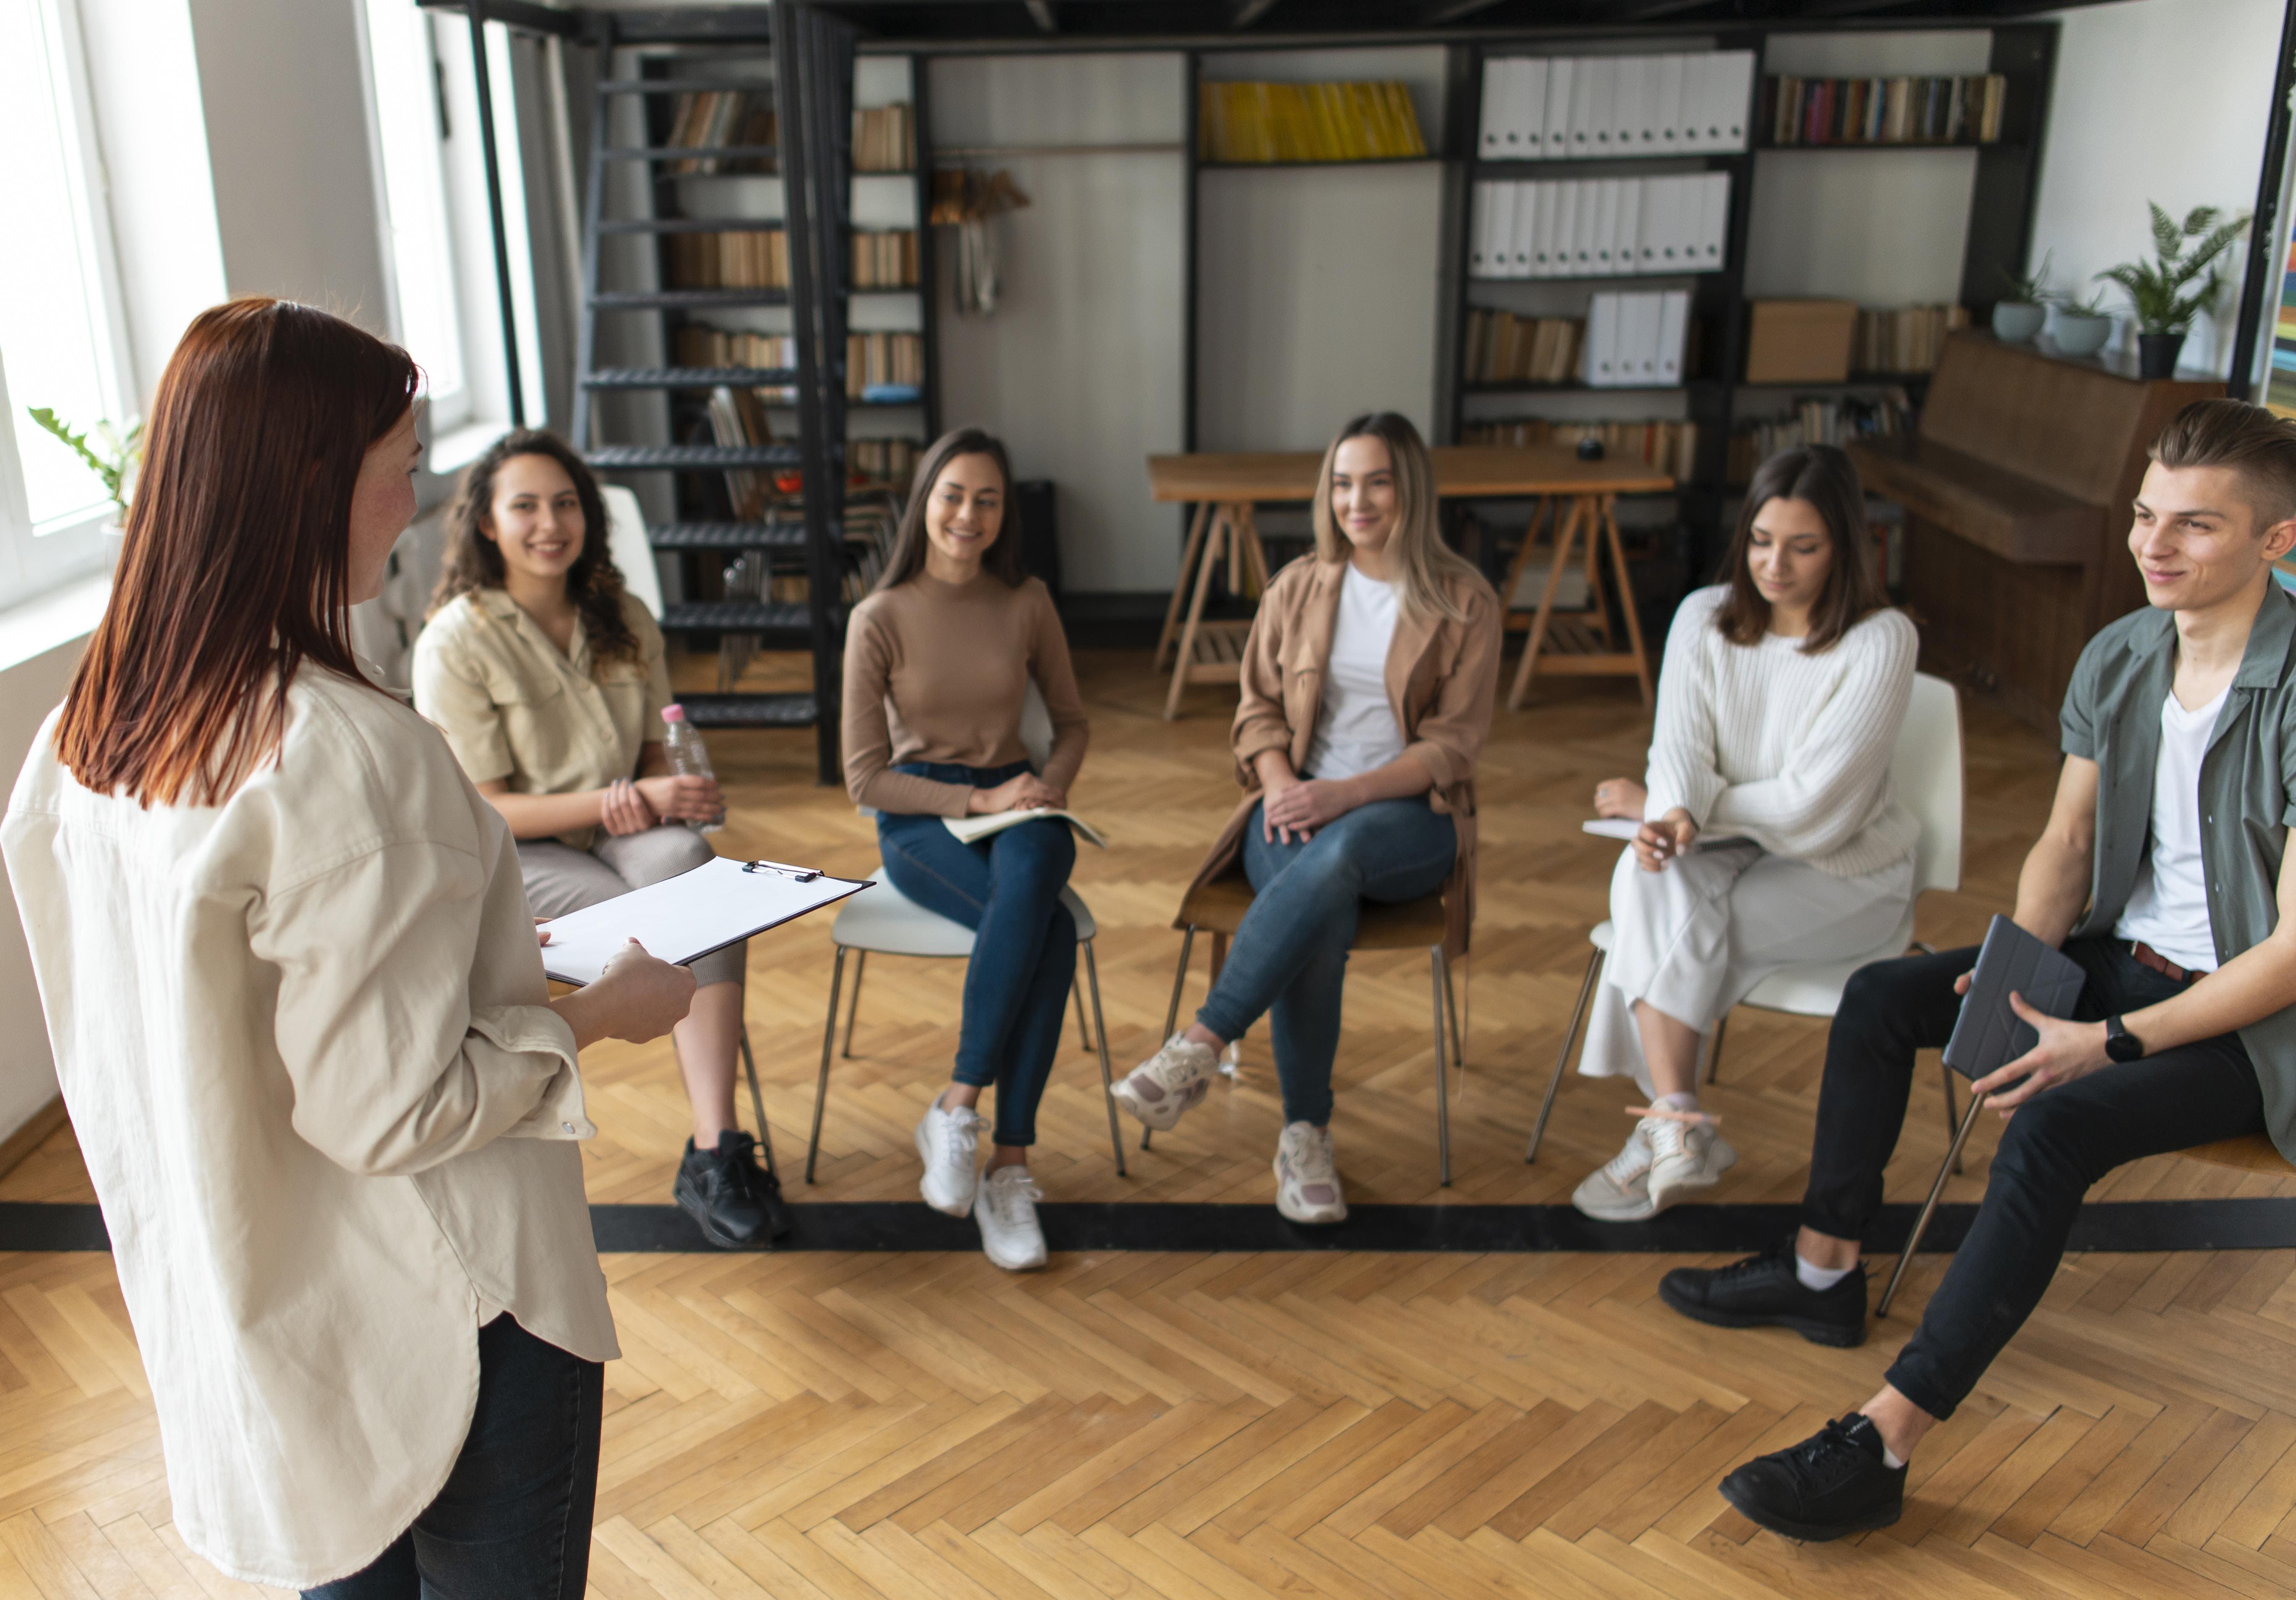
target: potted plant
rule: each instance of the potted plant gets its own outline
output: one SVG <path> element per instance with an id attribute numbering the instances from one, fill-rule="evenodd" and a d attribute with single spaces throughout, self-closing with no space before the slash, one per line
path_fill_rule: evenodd
<path id="1" fill-rule="evenodd" d="M 2101 290 L 2081 299 L 2067 293 L 2058 297 L 2052 339 L 2059 353 L 2072 357 L 2095 357 L 2103 347 L 2112 333 L 2113 319 L 2104 308 Z"/>
<path id="2" fill-rule="evenodd" d="M 2040 267 L 2030 275 L 2021 276 L 2004 269 L 2002 275 L 2010 288 L 2010 298 L 1996 302 L 1991 312 L 1991 327 L 1996 337 L 2005 342 L 2023 343 L 2032 339 L 2044 326 L 2050 293 L 2046 286 L 2052 254 L 2046 252 Z"/>
<path id="3" fill-rule="evenodd" d="M 2119 284 L 2128 296 L 2139 327 L 2139 376 L 2148 380 L 2171 377 L 2192 320 L 2214 302 L 2223 283 L 2216 260 L 2249 224 L 2246 215 L 2221 221 L 2217 208 L 2203 206 L 2192 209 L 2180 224 L 2154 202 L 2149 202 L 2156 259 L 2116 265 L 2095 276 Z"/>
<path id="4" fill-rule="evenodd" d="M 100 421 L 92 431 L 95 442 L 92 447 L 89 434 L 74 431 L 49 407 L 29 407 L 28 412 L 33 421 L 71 449 L 102 481 L 118 513 L 111 524 L 116 529 L 125 520 L 127 495 L 142 455 L 144 425 L 141 418 L 132 418 L 123 425 Z"/>

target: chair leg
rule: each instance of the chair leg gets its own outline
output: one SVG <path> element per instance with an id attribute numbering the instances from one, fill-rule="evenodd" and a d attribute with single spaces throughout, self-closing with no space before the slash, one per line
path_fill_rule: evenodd
<path id="1" fill-rule="evenodd" d="M 820 1065 L 805 1175 L 807 1184 L 814 1182 L 832 1054 L 836 1037 L 836 1012 L 849 948 L 840 945 L 836 948 L 832 985 L 825 1017 Z"/>
<path id="2" fill-rule="evenodd" d="M 1706 1081 L 1710 1087 L 1718 1082 L 1718 1063 L 1721 1056 L 1728 1019 L 1726 1014 L 1716 1022 L 1709 1046 Z"/>
<path id="3" fill-rule="evenodd" d="M 1126 1176 L 1127 1172 L 1116 1104 L 1112 1096 L 1112 1072 L 1097 979 L 1096 958 L 1093 940 L 1084 940 L 1083 945 L 1086 973 L 1091 989 L 1093 1033 L 1098 1043 L 1099 1063 L 1103 1085 L 1103 1095 L 1116 1169 L 1119 1177 Z"/>
<path id="4" fill-rule="evenodd" d="M 1431 982 L 1436 1087 L 1436 1113 L 1439 1187 L 1451 1186 L 1451 1167 L 1447 1104 L 1447 1064 L 1446 1048 L 1447 1004 L 1448 997 L 1447 967 L 1441 945 L 1431 946 Z"/>
<path id="5" fill-rule="evenodd" d="M 1590 952 L 1589 963 L 1524 1158 L 1526 1164 L 1533 1164 L 1567 1068 L 1596 982 L 1603 967 L 1604 953 L 1598 948 Z"/>
<path id="6" fill-rule="evenodd" d="M 1177 965 L 1161 1041 L 1169 1039 L 1177 1030 L 1181 999 L 1195 932 L 1194 924 L 1188 924 L 1184 931 L 1184 940 Z M 1143 1151 L 1152 1148 L 1152 1130 L 1144 1126 L 1140 1146 Z"/>
<path id="7" fill-rule="evenodd" d="M 1973 1093 L 1967 1112 L 1959 1124 L 1946 1160 L 1941 1166 L 1875 1309 L 1877 1317 L 1886 1316 L 1902 1279 L 1923 1239 L 1950 1171 L 1956 1170 L 1962 1148 L 1988 1095 L 1982 1093 Z"/>
<path id="8" fill-rule="evenodd" d="M 1953 1070 L 1940 1063 L 1946 1121 L 1949 1133 L 1957 1126 L 1956 1094 Z M 1955 1176 L 1963 1175 L 1964 1166 L 1960 1146 L 1956 1144 L 1953 1148 L 1950 1162 L 1951 1170 Z"/>
<path id="9" fill-rule="evenodd" d="M 758 1139 L 764 1153 L 768 1172 L 778 1180 L 778 1172 L 770 1130 L 762 1098 L 758 1074 L 745 1022 L 739 1035 L 741 1055 L 745 1071 L 758 1129 Z"/>
<path id="10" fill-rule="evenodd" d="M 1447 1013 L 1450 1027 L 1451 1052 L 1453 1062 L 1464 1072 L 1466 1065 L 1461 1011 L 1450 963 L 1447 960 L 1444 964 L 1444 991 Z"/>
<path id="11" fill-rule="evenodd" d="M 1094 1047 L 1093 1033 L 1086 1016 L 1082 978 L 1080 973 L 1072 978 L 1072 989 L 1079 1033 L 1079 1049 L 1090 1054 Z M 1090 941 L 1085 941 L 1088 949 Z"/>
<path id="12" fill-rule="evenodd" d="M 867 949 L 859 949 L 856 954 L 854 971 L 855 982 L 849 999 L 846 1022 L 844 1043 L 840 1054 L 844 1059 L 852 1059 L 851 1046 L 865 974 Z"/>

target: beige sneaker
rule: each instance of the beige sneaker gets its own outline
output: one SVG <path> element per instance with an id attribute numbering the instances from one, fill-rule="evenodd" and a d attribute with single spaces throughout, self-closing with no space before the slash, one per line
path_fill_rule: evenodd
<path id="1" fill-rule="evenodd" d="M 1639 1120 L 1617 1156 L 1584 1179 L 1572 1194 L 1572 1204 L 1584 1214 L 1595 1219 L 1611 1222 L 1643 1221 L 1654 1214 L 1648 1188 L 1652 1162 L 1652 1129 L 1671 1125 L 1656 1117 Z"/>
<path id="2" fill-rule="evenodd" d="M 1277 1186 L 1277 1210 L 1288 1220 L 1304 1224 L 1330 1224 L 1345 1220 L 1347 1209 L 1333 1158 L 1330 1130 L 1300 1121 L 1284 1128 L 1273 1165 Z"/>
<path id="3" fill-rule="evenodd" d="M 1649 1135 L 1652 1156 L 1647 1184 L 1652 1215 L 1697 1192 L 1715 1186 L 1720 1175 L 1736 1163 L 1736 1154 L 1711 1123 L 1652 1119 L 1647 1120 L 1655 1124 Z"/>
<path id="4" fill-rule="evenodd" d="M 1152 1130 L 1166 1131 L 1175 1127 L 1182 1115 L 1203 1099 L 1210 1087 L 1210 1076 L 1217 1068 L 1217 1054 L 1209 1046 L 1189 1041 L 1182 1035 L 1175 1035 L 1153 1055 L 1119 1082 L 1111 1092 L 1118 1104 Z"/>
<path id="5" fill-rule="evenodd" d="M 980 1230 L 985 1255 L 994 1264 L 1008 1271 L 1031 1270 L 1046 1265 L 1046 1249 L 1036 1208 L 1043 1194 L 1025 1167 L 1009 1165 L 981 1174 L 972 1210 Z"/>

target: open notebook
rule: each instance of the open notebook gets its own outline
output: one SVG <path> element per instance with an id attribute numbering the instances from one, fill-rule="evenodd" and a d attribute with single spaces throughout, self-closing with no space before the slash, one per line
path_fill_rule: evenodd
<path id="1" fill-rule="evenodd" d="M 685 873 L 543 923 L 551 939 L 541 949 L 545 975 L 565 983 L 588 984 L 633 937 L 651 954 L 674 964 L 685 964 L 744 939 L 846 898 L 870 885 L 868 882 L 837 879 L 814 870 L 719 857 Z"/>
<path id="2" fill-rule="evenodd" d="M 1058 808 L 1015 809 L 965 817 L 942 819 L 950 833 L 967 844 L 991 836 L 1020 823 L 1042 819 L 1057 819 L 1068 822 L 1078 835 L 1099 848 L 1107 849 L 1107 840 L 1095 829 L 1069 810 Z"/>

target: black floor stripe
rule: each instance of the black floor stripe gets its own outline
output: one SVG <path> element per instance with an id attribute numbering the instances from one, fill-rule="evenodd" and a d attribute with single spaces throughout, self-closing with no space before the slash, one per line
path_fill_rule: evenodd
<path id="1" fill-rule="evenodd" d="M 1784 1241 L 1798 1222 L 1798 1208 L 1791 1205 L 1684 1205 L 1641 1225 L 1596 1224 L 1566 1205 L 1357 1205 L 1343 1225 L 1312 1228 L 1292 1225 L 1266 1205 L 1048 1202 L 1038 1208 L 1050 1250 L 1062 1252 L 1117 1251 L 1622 1252 L 1692 1254 L 1762 1250 Z M 2075 1251 L 2129 1252 L 2296 1248 L 2296 1198 L 2100 1202 L 2081 1210 L 2069 1247 Z M 972 1251 L 980 1247 L 976 1226 L 914 1202 L 812 1202 L 795 1205 L 796 1227 L 778 1249 L 845 1251 Z M 102 1251 L 110 1244 L 95 1205 L 0 1202 L 0 1251 Z M 609 1252 L 707 1252 L 710 1248 L 684 1212 L 670 1205 L 597 1205 L 591 1208 L 596 1245 Z M 1888 1205 L 1864 1241 L 1869 1251 L 1893 1252 L 1901 1247 L 1918 1208 Z M 1931 1227 L 1926 1251 L 1949 1251 L 1966 1236 L 1976 1206 L 1941 1205 Z"/>

